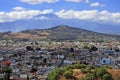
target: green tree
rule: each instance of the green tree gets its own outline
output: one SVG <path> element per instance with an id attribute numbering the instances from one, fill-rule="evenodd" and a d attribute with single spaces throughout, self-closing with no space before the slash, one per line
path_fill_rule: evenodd
<path id="1" fill-rule="evenodd" d="M 92 74 L 88 73 L 85 77 L 85 80 L 95 80 L 95 78 Z"/>
<path id="2" fill-rule="evenodd" d="M 57 68 L 51 73 L 49 73 L 47 79 L 50 80 L 58 80 L 59 76 L 63 74 L 64 71 L 62 69 L 58 68 Z"/>
<path id="3" fill-rule="evenodd" d="M 86 45 L 85 44 L 83 48 L 85 49 L 89 49 L 90 48 Z"/>
<path id="4" fill-rule="evenodd" d="M 107 73 L 106 69 L 102 67 L 95 70 L 96 77 L 99 77 L 97 78 L 101 77 L 106 73 Z"/>
<path id="5" fill-rule="evenodd" d="M 87 73 L 86 69 L 85 68 L 81 68 L 81 72 L 83 73 Z"/>
<path id="6" fill-rule="evenodd" d="M 47 79 L 50 80 L 58 80 L 58 76 L 59 77 L 57 73 L 56 75 L 53 71 L 52 73 L 49 73 Z"/>
<path id="7" fill-rule="evenodd" d="M 91 51 L 89 52 L 96 51 L 99 49 L 95 46 L 91 46 L 90 50 Z"/>
<path id="8" fill-rule="evenodd" d="M 54 71 L 55 74 L 62 75 L 64 71 L 62 70 L 64 69 L 62 69 L 58 67 L 58 69 L 57 67 Z"/>
<path id="9" fill-rule="evenodd" d="M 73 68 L 74 67 L 76 69 L 86 68 L 87 67 L 83 64 L 74 64 Z"/>
<path id="10" fill-rule="evenodd" d="M 9 66 L 5 66 L 2 71 L 4 74 L 5 72 L 4 79 L 5 80 L 10 80 L 10 75 L 12 71 L 12 70 Z"/>
<path id="11" fill-rule="evenodd" d="M 72 70 L 67 70 L 69 71 L 65 71 L 63 75 L 66 79 L 70 79 L 72 76 Z"/>
<path id="12" fill-rule="evenodd" d="M 67 70 L 73 69 L 73 66 L 71 65 L 66 65 L 68 66 L 64 67 L 64 71 L 69 71 Z"/>
<path id="13" fill-rule="evenodd" d="M 104 73 L 102 80 L 113 80 L 111 75 L 107 73 L 105 75 Z"/>

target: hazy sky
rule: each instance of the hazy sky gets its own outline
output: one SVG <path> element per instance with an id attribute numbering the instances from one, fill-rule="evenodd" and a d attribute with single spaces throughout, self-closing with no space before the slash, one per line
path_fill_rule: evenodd
<path id="1" fill-rule="evenodd" d="M 27 20 L 31 19 L 40 20 L 52 20 L 52 18 L 44 15 L 49 14 L 53 14 L 58 17 L 62 19 L 72 19 L 83 20 L 95 22 L 101 23 L 105 23 L 109 24 L 109 23 L 114 25 L 115 24 L 120 25 L 120 0 L 0 0 L 0 23 L 11 22 L 13 22 L 19 20 Z"/>

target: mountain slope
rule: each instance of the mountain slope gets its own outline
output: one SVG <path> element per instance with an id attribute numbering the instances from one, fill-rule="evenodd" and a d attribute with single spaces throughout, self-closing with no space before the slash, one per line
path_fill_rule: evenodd
<path id="1" fill-rule="evenodd" d="M 50 32 L 49 38 L 52 40 L 72 40 L 87 41 L 110 41 L 108 40 L 112 41 L 114 39 L 119 39 L 120 37 L 120 36 L 116 35 L 111 35 L 99 33 L 91 31 L 90 31 L 83 29 L 71 27 L 64 25 L 61 25 L 48 29 Z"/>
<path id="2" fill-rule="evenodd" d="M 14 33 L 10 32 L 8 32 L 0 33 L 0 38 L 3 39 L 9 39 L 7 38 L 12 39 L 26 39 L 30 40 L 28 39 L 43 40 L 58 40 L 56 41 L 65 40 L 72 40 L 87 41 L 112 41 L 113 39 L 115 40 L 120 39 L 120 36 L 116 35 L 111 35 L 99 33 L 95 32 L 82 29 L 78 28 L 76 28 L 64 25 L 58 25 L 58 26 L 47 29 L 39 29 L 27 30 L 19 32 Z"/>

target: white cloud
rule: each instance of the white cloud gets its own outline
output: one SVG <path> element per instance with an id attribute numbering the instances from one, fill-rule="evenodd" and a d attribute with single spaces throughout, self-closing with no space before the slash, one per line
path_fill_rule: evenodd
<path id="1" fill-rule="evenodd" d="M 106 5 L 102 4 L 98 3 L 100 2 L 96 2 L 89 5 L 92 7 L 96 7 L 101 6 L 102 7 Z"/>
<path id="2" fill-rule="evenodd" d="M 51 9 L 46 9 L 48 10 L 44 10 L 40 13 L 43 14 L 53 13 L 53 10 Z"/>
<path id="3" fill-rule="evenodd" d="M 66 19 L 75 19 L 86 20 L 90 21 L 103 22 L 112 23 L 116 23 L 120 24 L 120 13 L 111 13 L 107 11 L 103 11 L 99 12 L 98 10 L 88 10 L 78 11 L 72 10 L 64 11 L 66 10 L 62 10 L 60 11 L 55 13 L 58 17 Z"/>
<path id="4" fill-rule="evenodd" d="M 60 1 L 58 0 L 21 0 L 19 1 L 23 2 L 34 5 L 36 4 L 49 3 L 54 3 Z"/>
<path id="5" fill-rule="evenodd" d="M 39 16 L 41 17 L 35 17 L 36 20 L 49 20 L 49 18 L 44 16 Z"/>
<path id="6" fill-rule="evenodd" d="M 53 12 L 54 11 L 50 9 L 41 11 L 39 10 L 26 10 L 28 9 L 23 10 L 22 8 L 13 8 L 14 10 L 10 12 L 3 12 L 5 11 L 1 12 L 0 13 L 0 22 L 10 22 L 18 20 L 27 19 L 35 19 L 33 18 L 41 14 L 48 14 Z M 42 20 L 47 18 L 44 17 L 40 17 Z M 17 10 L 16 11 L 16 9 L 17 9 Z M 19 9 L 19 10 L 18 11 L 18 9 Z"/>
<path id="7" fill-rule="evenodd" d="M 21 11 L 24 10 L 22 11 L 27 10 L 25 8 L 21 7 L 14 7 L 13 10 L 17 11 Z"/>
<path id="8" fill-rule="evenodd" d="M 84 1 L 87 3 L 89 3 L 89 0 Z"/>
<path id="9" fill-rule="evenodd" d="M 20 7 L 16 7 L 14 8 L 13 9 L 13 10 L 9 12 L 1 11 L 0 14 L 0 23 L 5 22 L 12 22 L 17 20 L 30 19 L 37 19 L 42 20 L 46 20 L 50 19 L 46 16 L 44 15 L 47 14 L 52 14 L 50 13 L 54 14 L 60 18 L 67 19 L 75 19 L 84 20 L 96 22 L 107 23 L 116 23 L 120 24 L 120 14 L 119 12 L 113 13 L 109 12 L 104 10 L 105 11 L 91 10 L 85 10 L 81 11 L 71 10 L 61 10 L 56 12 L 51 9 L 43 10 L 44 11 L 38 10 L 32 10 L 28 9 L 30 10 Z"/>

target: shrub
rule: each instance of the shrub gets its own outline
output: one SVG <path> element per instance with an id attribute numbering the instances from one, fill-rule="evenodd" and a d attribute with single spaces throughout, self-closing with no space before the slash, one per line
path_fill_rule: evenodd
<path id="1" fill-rule="evenodd" d="M 48 74 L 48 80 L 58 80 L 60 74 L 61 76 L 63 74 L 63 70 L 59 68 L 56 68 L 53 72 Z"/>
<path id="2" fill-rule="evenodd" d="M 76 69 L 86 68 L 87 67 L 83 64 L 74 64 L 73 68 L 74 67 Z"/>
<path id="3" fill-rule="evenodd" d="M 85 77 L 85 80 L 95 80 L 95 78 L 92 74 L 88 73 Z"/>
<path id="4" fill-rule="evenodd" d="M 53 71 L 52 73 L 49 73 L 47 79 L 50 80 L 58 80 L 58 76 L 59 77 L 57 73 L 56 75 Z"/>
<path id="5" fill-rule="evenodd" d="M 69 71 L 65 71 L 63 75 L 66 79 L 70 79 L 72 76 L 72 70 L 67 70 Z"/>
<path id="6" fill-rule="evenodd" d="M 64 71 L 60 68 L 56 68 L 54 71 L 55 74 L 62 75 Z"/>
<path id="7" fill-rule="evenodd" d="M 86 45 L 85 44 L 83 48 L 85 49 L 89 49 L 90 48 Z"/>
<path id="8" fill-rule="evenodd" d="M 69 71 L 67 70 L 73 69 L 73 66 L 69 65 L 67 65 L 64 69 L 64 71 Z"/>
<path id="9" fill-rule="evenodd" d="M 81 68 L 82 73 L 87 73 L 86 69 L 85 68 Z"/>
<path id="10" fill-rule="evenodd" d="M 89 67 L 87 67 L 86 70 L 87 73 L 90 73 L 91 72 L 91 68 Z"/>
<path id="11" fill-rule="evenodd" d="M 78 79 L 81 80 L 86 80 L 86 79 L 82 77 L 83 78 Z"/>
<path id="12" fill-rule="evenodd" d="M 104 73 L 102 80 L 113 80 L 111 75 L 107 73 L 105 75 Z"/>
<path id="13" fill-rule="evenodd" d="M 97 78 L 101 77 L 106 73 L 107 73 L 106 69 L 102 67 L 95 70 L 96 77 L 99 77 Z"/>
<path id="14" fill-rule="evenodd" d="M 112 69 L 112 67 L 107 65 L 104 65 L 103 67 L 108 69 Z"/>

